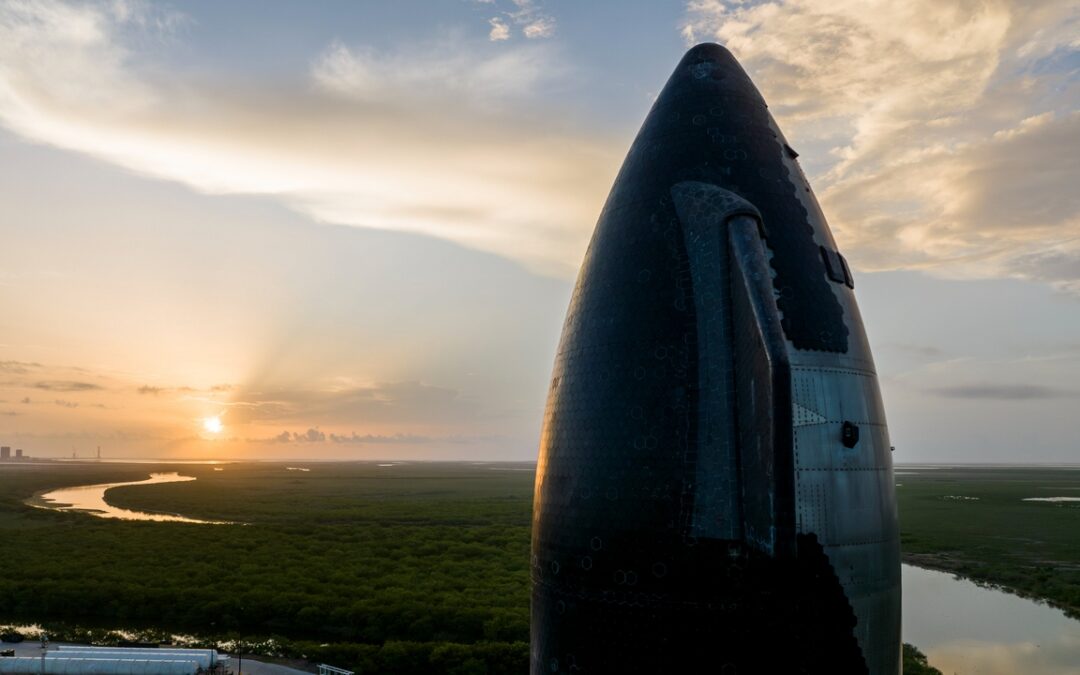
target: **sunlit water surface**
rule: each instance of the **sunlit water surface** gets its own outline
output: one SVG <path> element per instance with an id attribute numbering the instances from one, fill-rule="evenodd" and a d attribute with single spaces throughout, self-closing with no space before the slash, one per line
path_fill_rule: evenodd
<path id="1" fill-rule="evenodd" d="M 903 590 L 903 640 L 915 645 L 927 655 L 931 664 L 947 675 L 1080 675 L 1080 621 L 1070 619 L 1060 610 L 1004 592 L 980 586 L 945 573 L 904 565 L 902 570 Z"/>
<path id="2" fill-rule="evenodd" d="M 54 510 L 83 512 L 98 517 L 115 519 L 166 522 L 176 522 L 210 524 L 225 524 L 219 521 L 209 521 L 185 517 L 180 515 L 134 511 L 113 506 L 105 501 L 106 490 L 124 486 L 137 486 L 176 482 L 195 481 L 196 477 L 179 475 L 176 471 L 166 473 L 151 473 L 147 480 L 99 484 L 61 488 L 41 494 L 29 502 L 32 506 Z"/>

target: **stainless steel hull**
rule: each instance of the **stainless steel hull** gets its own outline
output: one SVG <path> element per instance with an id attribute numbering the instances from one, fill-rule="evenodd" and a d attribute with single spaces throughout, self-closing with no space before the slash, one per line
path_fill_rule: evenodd
<path id="1" fill-rule="evenodd" d="M 900 597 L 899 546 L 890 446 L 875 370 L 853 291 L 854 281 L 795 157 L 753 84 L 729 52 L 716 45 L 701 45 L 688 52 L 658 98 L 631 149 L 600 217 L 571 302 L 555 364 L 541 441 L 534 506 L 532 553 L 532 673 L 572 672 L 866 673 L 894 675 L 900 671 Z"/>

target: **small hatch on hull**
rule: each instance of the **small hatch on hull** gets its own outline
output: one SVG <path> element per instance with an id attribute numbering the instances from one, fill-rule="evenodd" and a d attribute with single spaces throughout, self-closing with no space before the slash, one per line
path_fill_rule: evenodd
<path id="1" fill-rule="evenodd" d="M 822 246 L 818 246 L 825 269 L 826 274 L 829 279 L 838 283 L 845 283 L 846 279 L 844 274 L 842 265 L 839 258 L 839 254 Z"/>
<path id="2" fill-rule="evenodd" d="M 849 421 L 845 421 L 842 426 L 841 440 L 844 446 L 850 449 L 855 447 L 859 441 L 860 431 L 857 425 Z"/>

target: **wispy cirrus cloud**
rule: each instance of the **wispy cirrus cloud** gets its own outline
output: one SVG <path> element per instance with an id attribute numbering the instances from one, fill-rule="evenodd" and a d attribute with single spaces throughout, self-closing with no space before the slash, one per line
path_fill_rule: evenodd
<path id="1" fill-rule="evenodd" d="M 524 38 L 531 40 L 550 38 L 555 34 L 557 23 L 555 17 L 546 11 L 534 0 L 511 0 L 509 7 L 496 16 L 489 19 L 490 30 L 489 39 L 494 42 L 509 40 L 511 36 L 511 26 L 517 27 Z M 484 0 L 482 4 L 490 5 L 496 7 L 499 3 Z"/>
<path id="2" fill-rule="evenodd" d="M 42 364 L 35 362 L 29 362 L 13 360 L 8 360 L 4 361 L 0 361 L 0 373 L 19 374 L 25 374 L 42 367 Z"/>
<path id="3" fill-rule="evenodd" d="M 351 47 L 337 40 L 315 59 L 311 69 L 312 79 L 324 90 L 351 100 L 387 105 L 429 102 L 433 99 L 465 100 L 475 105 L 490 106 L 527 97 L 566 70 L 550 48 L 540 45 L 530 45 L 483 55 L 453 38 L 430 44 L 425 50 L 389 53 L 362 47 Z"/>
<path id="4" fill-rule="evenodd" d="M 63 392 L 81 392 L 99 390 L 103 388 L 100 384 L 89 382 L 69 380 L 49 380 L 47 381 L 39 381 L 32 384 L 34 388 L 48 391 Z"/>
<path id="5" fill-rule="evenodd" d="M 152 20 L 157 6 L 7 0 L 0 4 L 0 123 L 27 139 L 93 155 L 144 174 L 178 181 L 204 192 L 268 195 L 321 222 L 421 233 L 515 259 L 547 274 L 572 275 L 618 162 L 616 146 L 593 134 L 572 132 L 543 114 L 552 78 L 567 69 L 554 45 L 536 44 L 505 46 L 472 45 L 452 35 L 407 50 L 382 52 L 338 42 L 311 56 L 310 81 L 297 83 L 252 82 L 245 73 L 232 74 L 244 87 L 214 86 L 174 67 L 167 78 L 152 67 L 154 53 L 140 36 L 181 22 L 170 19 Z M 539 37 L 554 28 L 532 3 L 520 3 L 508 18 Z"/>
<path id="6" fill-rule="evenodd" d="M 1039 385 L 978 383 L 978 384 L 942 387 L 930 390 L 935 394 L 950 398 L 1003 400 L 1014 401 L 1066 398 L 1074 398 L 1080 396 L 1080 392 Z"/>
<path id="7" fill-rule="evenodd" d="M 923 359 L 939 359 L 943 357 L 947 354 L 946 350 L 933 345 L 891 342 L 883 345 L 884 348 L 893 350 L 908 355 Z"/>
<path id="8" fill-rule="evenodd" d="M 965 277 L 1013 276 L 1045 281 L 1080 294 L 1080 198 L 1072 188 L 1080 177 L 1076 138 L 1080 137 L 1080 114 L 1077 110 L 1080 7 L 1067 0 L 1051 0 L 1034 4 L 1003 0 L 940 3 L 931 1 L 850 3 L 807 0 L 753 3 L 698 0 L 689 3 L 684 33 L 689 41 L 712 39 L 727 45 L 749 70 L 784 127 L 809 157 L 829 158 L 809 165 L 832 225 L 858 265 L 868 269 L 912 268 Z"/>
<path id="9" fill-rule="evenodd" d="M 479 441 L 488 441 L 497 440 L 496 436 L 463 436 L 459 435 L 437 436 L 404 433 L 386 434 L 360 434 L 353 432 L 346 434 L 326 433 L 312 426 L 303 432 L 285 431 L 267 439 L 249 439 L 250 442 L 263 443 L 327 443 L 351 445 L 402 445 L 451 444 L 469 444 Z"/>
<path id="10" fill-rule="evenodd" d="M 225 403 L 227 422 L 239 424 L 285 422 L 309 423 L 313 422 L 342 427 L 361 423 L 381 427 L 388 425 L 452 425 L 474 423 L 478 406 L 455 390 L 414 381 L 405 381 L 319 388 L 311 387 L 256 389 L 240 388 L 233 392 L 231 400 Z"/>

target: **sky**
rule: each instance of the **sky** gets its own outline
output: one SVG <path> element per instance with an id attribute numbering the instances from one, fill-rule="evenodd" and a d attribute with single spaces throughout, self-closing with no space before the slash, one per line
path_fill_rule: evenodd
<path id="1" fill-rule="evenodd" d="M 857 280 L 856 292 L 876 358 L 897 462 L 1077 462 L 1080 448 L 1080 11 L 1072 0 L 676 2 L 493 0 L 286 2 L 0 0 L 0 441 L 30 455 L 182 458 L 535 460 L 548 377 L 576 271 L 612 180 L 651 103 L 686 48 L 704 40 L 725 43 L 748 70 L 799 155 Z"/>

